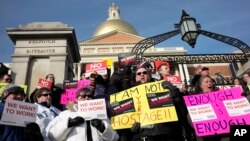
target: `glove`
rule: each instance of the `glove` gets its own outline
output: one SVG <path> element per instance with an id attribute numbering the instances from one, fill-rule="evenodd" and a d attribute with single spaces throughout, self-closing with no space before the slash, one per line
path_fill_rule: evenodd
<path id="1" fill-rule="evenodd" d="M 179 89 L 170 82 L 168 81 L 163 81 L 162 84 L 161 84 L 164 89 L 169 89 L 170 92 L 172 97 L 174 98 L 179 96 L 180 92 Z"/>
<path id="2" fill-rule="evenodd" d="M 175 89 L 175 87 L 171 82 L 167 81 L 163 81 L 162 83 L 162 87 L 165 89 L 169 89 L 170 91 Z"/>
<path id="3" fill-rule="evenodd" d="M 103 123 L 100 119 L 92 119 L 91 121 L 91 125 L 95 127 L 95 129 L 96 127 L 98 131 L 99 130 L 102 134 L 106 128 L 105 127 Z"/>
<path id="4" fill-rule="evenodd" d="M 39 141 L 43 141 L 43 137 L 41 133 L 40 128 L 38 124 L 34 122 L 31 122 L 25 125 L 27 126 L 24 128 L 24 135 L 25 141 L 32 141 L 34 140 Z"/>
<path id="5" fill-rule="evenodd" d="M 77 126 L 84 123 L 85 121 L 83 117 L 78 116 L 74 118 L 72 119 L 73 118 L 69 118 L 68 123 L 68 127 L 72 127 Z"/>
<path id="6" fill-rule="evenodd" d="M 140 129 L 140 123 L 136 122 L 132 125 L 131 130 L 131 132 L 134 133 L 138 133 Z"/>

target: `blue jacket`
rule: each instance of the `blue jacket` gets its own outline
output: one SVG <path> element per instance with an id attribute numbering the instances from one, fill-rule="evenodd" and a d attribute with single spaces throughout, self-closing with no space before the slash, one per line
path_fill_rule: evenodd
<path id="1" fill-rule="evenodd" d="M 24 141 L 24 127 L 12 126 L 0 124 L 0 141 Z M 1 119 L 4 108 L 4 103 L 1 102 L 0 105 L 0 119 Z"/>

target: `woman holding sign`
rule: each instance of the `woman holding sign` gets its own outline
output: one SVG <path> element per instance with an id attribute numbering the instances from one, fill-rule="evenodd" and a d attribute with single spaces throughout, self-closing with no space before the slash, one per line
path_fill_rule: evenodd
<path id="1" fill-rule="evenodd" d="M 16 126 L 5 124 L 0 123 L 0 141 L 32 141 L 34 140 L 39 141 L 43 141 L 43 138 L 40 131 L 39 127 L 36 123 L 32 122 L 25 125 L 27 126 L 25 127 Z M 23 101 L 24 101 L 25 97 L 25 94 L 23 89 L 19 86 L 17 86 L 13 84 L 8 84 L 4 89 L 2 94 L 1 94 L 0 113 L 0 119 L 1 119 L 4 113 L 4 109 L 6 101 L 10 100 Z M 14 110 L 10 108 L 9 111 Z"/>
<path id="2" fill-rule="evenodd" d="M 80 117 L 80 112 L 77 110 L 79 109 L 77 103 L 75 104 L 68 104 L 67 106 L 67 110 L 66 110 L 62 112 L 54 119 L 50 122 L 46 130 L 49 137 L 51 141 L 78 141 L 82 140 L 87 141 L 117 141 L 119 138 L 118 134 L 113 130 L 112 129 L 110 125 L 108 120 L 92 119 L 89 121 L 85 121 L 85 120 L 81 115 Z M 82 101 L 89 100 L 93 99 L 92 98 L 91 90 L 87 88 L 82 88 L 77 91 L 76 96 L 77 102 Z"/>
<path id="3" fill-rule="evenodd" d="M 213 79 L 209 76 L 202 76 L 197 82 L 194 88 L 194 94 L 203 94 L 213 92 L 219 90 L 219 89 L 214 86 Z M 203 137 L 203 141 L 229 141 L 229 134 L 215 134 L 217 135 L 205 136 Z M 190 116 L 188 115 L 190 123 L 191 124 L 192 124 Z"/>

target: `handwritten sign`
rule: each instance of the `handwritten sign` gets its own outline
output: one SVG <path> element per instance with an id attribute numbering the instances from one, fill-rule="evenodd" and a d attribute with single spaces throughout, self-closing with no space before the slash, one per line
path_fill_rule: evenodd
<path id="1" fill-rule="evenodd" d="M 241 85 L 217 85 L 215 86 L 221 90 L 230 89 L 234 87 L 240 87 L 242 90 L 243 92 L 243 89 Z"/>
<path id="2" fill-rule="evenodd" d="M 184 96 L 185 103 L 192 120 L 195 131 L 197 136 L 206 136 L 216 134 L 230 133 L 230 125 L 250 125 L 250 107 L 249 103 L 245 97 L 241 96 L 242 92 L 242 87 L 233 87 L 233 88 L 212 92 L 204 94 L 198 94 L 194 95 Z"/>
<path id="3" fill-rule="evenodd" d="M 79 80 L 75 82 L 75 84 L 69 82 L 65 82 L 69 84 L 65 84 L 68 85 L 65 89 L 65 93 L 64 91 L 61 95 L 61 98 L 60 103 L 64 105 L 66 105 L 69 101 L 74 102 L 76 101 L 76 94 L 77 90 L 79 90 L 81 88 L 88 87 L 90 84 L 90 80 Z M 69 86 L 70 85 L 72 86 Z"/>
<path id="4" fill-rule="evenodd" d="M 65 105 L 69 102 L 75 102 L 76 100 L 76 95 L 77 89 L 65 89 L 65 91 L 61 94 L 61 98 L 60 103 L 64 105 Z"/>
<path id="5" fill-rule="evenodd" d="M 77 89 L 85 87 L 88 87 L 90 84 L 90 80 L 78 80 L 78 82 Z"/>
<path id="6" fill-rule="evenodd" d="M 178 119 L 174 105 L 168 89 L 164 89 L 161 85 L 162 81 L 155 82 L 144 84 L 119 92 L 110 96 L 111 114 L 111 125 L 113 129 L 118 129 L 131 128 L 134 122 L 138 122 L 141 123 L 141 126 L 148 125 L 156 123 L 169 122 L 177 121 Z"/>
<path id="7" fill-rule="evenodd" d="M 78 111 L 81 113 L 79 114 L 85 118 L 85 120 L 90 120 L 95 118 L 102 119 L 107 119 L 107 113 L 105 99 L 95 99 L 97 100 L 92 100 L 78 101 Z"/>
<path id="8" fill-rule="evenodd" d="M 37 105 L 20 101 L 12 100 L 7 100 L 5 104 L 4 109 L 2 116 L 1 121 L 0 123 L 3 124 L 7 125 L 20 126 L 25 127 L 27 123 L 31 122 L 35 122 L 36 121 Z"/>
<path id="9" fill-rule="evenodd" d="M 38 85 L 38 86 L 45 87 L 50 89 L 52 85 L 52 82 L 45 79 L 39 78 Z"/>

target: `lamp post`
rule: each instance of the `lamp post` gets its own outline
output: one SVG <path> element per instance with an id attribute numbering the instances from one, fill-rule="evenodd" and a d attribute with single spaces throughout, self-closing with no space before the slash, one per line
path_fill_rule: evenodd
<path id="1" fill-rule="evenodd" d="M 180 25 L 176 27 L 181 29 L 182 40 L 186 41 L 190 46 L 192 46 L 193 49 L 196 43 L 196 40 L 199 34 L 198 27 L 201 27 L 197 24 L 196 23 L 196 19 L 192 17 L 190 17 L 183 9 L 182 13 L 181 20 L 179 24 Z"/>
<path id="2" fill-rule="evenodd" d="M 171 31 L 150 37 L 140 41 L 134 47 L 131 52 L 135 57 L 134 61 L 129 64 L 133 65 L 143 60 L 148 61 L 152 61 L 156 60 L 160 61 L 164 61 L 177 64 L 185 64 L 208 63 L 225 63 L 240 62 L 244 62 L 248 61 L 248 57 L 250 57 L 250 47 L 245 43 L 238 39 L 220 34 L 203 30 L 200 25 L 201 24 L 196 24 L 196 19 L 189 16 L 183 9 L 181 19 L 179 23 L 174 25 L 176 29 Z M 193 49 L 195 47 L 197 36 L 202 35 L 210 38 L 224 43 L 235 47 L 242 51 L 242 53 L 226 54 L 202 54 L 196 55 L 198 54 L 188 55 L 189 54 L 181 55 L 164 55 L 149 57 L 143 57 L 144 51 L 151 47 L 176 35 L 181 33 L 183 41 L 187 42 Z M 187 75 L 184 74 L 185 80 Z"/>
<path id="3" fill-rule="evenodd" d="M 195 63 L 216 63 L 220 62 L 223 63 L 240 62 L 244 62 L 248 61 L 248 57 L 250 57 L 250 47 L 245 43 L 238 39 L 220 34 L 203 30 L 200 25 L 201 24 L 196 24 L 196 19 L 192 17 L 191 17 L 183 10 L 182 9 L 182 14 L 180 22 L 177 24 L 173 24 L 176 29 L 171 31 L 150 37 L 143 40 L 142 40 L 135 45 L 131 51 L 132 54 L 133 52 L 136 56 L 135 63 L 140 61 L 143 60 L 142 53 L 143 55 L 144 51 L 153 46 L 174 36 L 181 33 L 182 37 L 182 40 L 186 41 L 188 44 L 194 48 L 195 44 L 196 44 L 196 40 L 199 35 L 203 35 L 207 37 L 211 38 L 224 43 L 235 47 L 242 51 L 242 53 L 234 54 L 213 54 L 218 56 L 215 58 L 211 56 L 211 59 L 206 57 L 210 56 L 209 54 L 205 54 L 199 55 L 199 58 L 208 58 L 201 60 L 197 60 L 195 56 L 198 56 L 193 54 L 191 59 L 190 55 L 183 55 L 181 60 L 179 59 L 168 59 L 168 57 L 165 58 L 167 59 L 163 59 L 165 56 L 147 58 L 148 62 L 150 60 L 158 60 L 171 62 L 188 64 Z M 132 61 L 131 64 L 133 64 Z M 176 56 L 179 57 L 181 56 Z"/>

